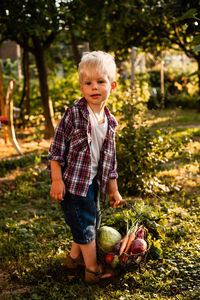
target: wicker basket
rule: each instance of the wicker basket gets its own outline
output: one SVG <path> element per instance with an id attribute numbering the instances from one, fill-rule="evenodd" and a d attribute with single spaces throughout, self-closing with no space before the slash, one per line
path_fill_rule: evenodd
<path id="1" fill-rule="evenodd" d="M 96 238 L 97 244 L 97 257 L 99 262 L 104 265 L 108 265 L 106 262 L 106 255 L 109 254 L 113 254 L 114 256 L 118 256 L 119 262 L 118 266 L 124 268 L 125 268 L 130 265 L 133 266 L 141 268 L 142 267 L 145 265 L 148 254 L 150 249 L 150 244 L 146 237 L 145 240 L 147 244 L 147 248 L 145 251 L 138 254 L 133 254 L 131 255 L 123 253 L 122 255 L 117 255 L 116 253 L 112 252 L 107 252 L 99 245 L 98 240 L 98 232 L 97 234 L 97 240 Z"/>

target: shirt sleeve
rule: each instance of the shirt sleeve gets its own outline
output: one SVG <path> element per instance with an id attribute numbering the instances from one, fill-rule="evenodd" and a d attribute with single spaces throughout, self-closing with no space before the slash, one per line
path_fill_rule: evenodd
<path id="1" fill-rule="evenodd" d="M 68 141 L 70 140 L 73 127 L 72 120 L 71 112 L 69 108 L 68 108 L 61 119 L 56 128 L 53 139 L 51 143 L 49 151 L 47 156 L 47 160 L 50 162 L 51 160 L 58 161 L 61 166 L 64 166 L 65 162 L 66 146 Z"/>

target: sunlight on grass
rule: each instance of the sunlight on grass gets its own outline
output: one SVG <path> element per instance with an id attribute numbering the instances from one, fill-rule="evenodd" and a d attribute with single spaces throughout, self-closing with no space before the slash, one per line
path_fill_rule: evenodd
<path id="1" fill-rule="evenodd" d="M 162 176 L 175 177 L 184 177 L 188 175 L 189 176 L 193 174 L 193 175 L 198 173 L 199 171 L 199 165 L 198 161 L 195 161 L 195 162 L 188 164 L 176 166 L 174 169 L 166 170 L 160 172 L 158 173 L 164 175 Z"/>
<path id="2" fill-rule="evenodd" d="M 169 121 L 173 118 L 172 117 L 168 117 L 164 116 L 166 117 L 157 117 L 151 120 L 145 121 L 145 124 L 149 127 L 153 126 L 154 125 L 158 125 L 160 123 L 164 123 Z"/>
<path id="3" fill-rule="evenodd" d="M 179 129 L 175 132 L 177 133 L 174 133 L 173 137 L 176 138 L 180 138 L 188 136 L 191 137 L 196 136 L 200 136 L 200 129 L 198 128 L 192 127 L 194 128 L 190 128 L 184 129 L 185 128 Z"/>
<path id="4" fill-rule="evenodd" d="M 159 172 L 158 175 L 159 178 L 165 178 L 166 181 L 170 180 L 170 182 L 179 186 L 179 188 L 183 189 L 187 191 L 191 191 L 193 189 L 198 189 L 200 185 L 200 176 L 198 175 L 200 170 L 198 161 L 194 161 L 194 162 L 187 164 L 183 165 L 183 164 L 178 165 L 172 169 Z M 195 190 L 192 191 L 195 192 Z"/>
<path id="5" fill-rule="evenodd" d="M 190 110 L 184 110 L 176 109 L 178 110 L 173 109 L 175 110 L 152 111 L 148 112 L 146 115 L 147 120 L 146 121 L 147 126 L 155 128 L 166 127 L 170 126 L 174 128 L 187 128 L 185 127 L 192 128 L 199 128 L 200 126 L 200 113 L 199 115 L 196 111 Z"/>
<path id="6" fill-rule="evenodd" d="M 193 154 L 200 154 L 200 142 L 196 141 L 193 142 L 192 140 L 188 145 L 187 147 L 187 151 L 189 151 Z"/>

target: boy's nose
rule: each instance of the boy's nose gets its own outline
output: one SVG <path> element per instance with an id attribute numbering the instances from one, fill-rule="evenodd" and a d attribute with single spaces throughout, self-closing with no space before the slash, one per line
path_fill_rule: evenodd
<path id="1" fill-rule="evenodd" d="M 95 81 L 92 85 L 92 89 L 97 89 L 98 85 Z"/>

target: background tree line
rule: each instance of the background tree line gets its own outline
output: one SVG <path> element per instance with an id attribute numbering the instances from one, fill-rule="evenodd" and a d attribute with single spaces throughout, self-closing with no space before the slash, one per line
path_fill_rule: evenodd
<path id="1" fill-rule="evenodd" d="M 119 0 L 95 1 L 89 0 L 85 1 L 77 0 L 67 1 L 39 0 L 30 0 L 26 1 L 18 0 L 14 2 L 10 0 L 3 0 L 0 4 L 0 41 L 9 40 L 17 42 L 23 48 L 23 62 L 24 84 L 22 103 L 29 97 L 29 53 L 32 53 L 36 63 L 38 74 L 41 98 L 45 121 L 45 137 L 48 138 L 52 136 L 54 131 L 50 108 L 50 97 L 48 81 L 48 75 L 49 61 L 47 58 L 53 47 L 59 43 L 64 43 L 67 45 L 71 45 L 74 59 L 74 64 L 78 65 L 81 56 L 79 45 L 87 41 L 90 46 L 90 50 L 95 50 L 99 49 L 113 52 L 119 66 L 125 60 L 129 53 L 130 48 L 134 46 L 146 51 L 150 51 L 153 55 L 157 56 L 161 54 L 162 50 L 175 48 L 184 51 L 186 55 L 195 59 L 198 64 L 199 89 L 200 87 L 200 9 L 200 1 L 174 0 L 165 1 L 145 0 L 140 1 L 132 0 Z"/>

